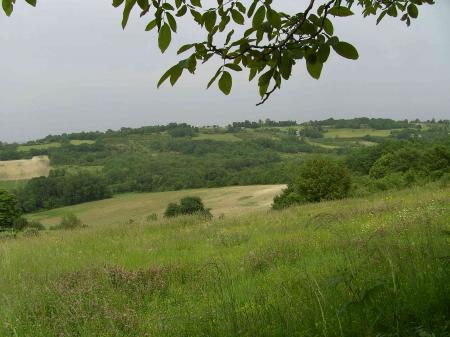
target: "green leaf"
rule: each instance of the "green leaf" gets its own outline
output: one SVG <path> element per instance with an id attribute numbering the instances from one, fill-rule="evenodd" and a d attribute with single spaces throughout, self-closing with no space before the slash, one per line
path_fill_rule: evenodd
<path id="1" fill-rule="evenodd" d="M 258 5 L 258 0 L 254 0 L 252 4 L 250 6 L 247 13 L 248 18 L 252 17 L 256 8 L 257 3 Z"/>
<path id="2" fill-rule="evenodd" d="M 355 47 L 350 44 L 346 42 L 338 42 L 332 46 L 336 53 L 345 58 L 355 60 L 359 58 L 359 56 L 358 52 Z"/>
<path id="3" fill-rule="evenodd" d="M 2 0 L 2 7 L 4 11 L 7 16 L 10 16 L 13 10 L 13 5 L 12 0 Z"/>
<path id="4" fill-rule="evenodd" d="M 182 48 L 181 46 L 177 52 L 177 54 L 180 54 L 190 49 L 196 45 L 193 44 L 185 44 L 187 45 L 183 45 Z"/>
<path id="5" fill-rule="evenodd" d="M 381 12 L 381 13 L 377 19 L 376 24 L 378 25 L 383 19 L 387 13 L 387 11 L 385 11 Z"/>
<path id="6" fill-rule="evenodd" d="M 183 71 L 183 67 L 182 67 L 179 65 L 176 65 L 170 75 L 170 82 L 172 86 L 174 85 L 181 75 Z"/>
<path id="7" fill-rule="evenodd" d="M 349 8 L 342 6 L 335 6 L 337 7 L 333 7 L 327 12 L 331 15 L 341 17 L 345 17 L 350 16 L 354 14 Z"/>
<path id="8" fill-rule="evenodd" d="M 225 42 L 225 46 L 226 45 L 230 42 L 231 38 L 234 33 L 234 30 L 231 30 L 227 35 Z"/>
<path id="9" fill-rule="evenodd" d="M 142 10 L 147 10 L 149 8 L 149 4 L 148 0 L 137 0 L 137 2 L 139 6 Z"/>
<path id="10" fill-rule="evenodd" d="M 319 48 L 319 49 L 317 53 L 317 58 L 321 63 L 325 63 L 327 61 L 330 54 L 330 48 L 328 45 L 324 44 Z"/>
<path id="11" fill-rule="evenodd" d="M 334 31 L 334 28 L 332 22 L 327 18 L 325 18 L 323 24 L 324 31 L 329 35 L 333 35 Z"/>
<path id="12" fill-rule="evenodd" d="M 270 8 L 267 13 L 267 16 L 269 23 L 273 26 L 277 28 L 280 28 L 281 26 L 281 18 L 280 14 L 276 11 Z"/>
<path id="13" fill-rule="evenodd" d="M 117 7 L 121 6 L 124 1 L 125 0 L 113 0 L 112 5 L 117 8 Z"/>
<path id="14" fill-rule="evenodd" d="M 315 79 L 317 80 L 320 78 L 323 67 L 323 63 L 322 63 L 318 61 L 313 64 L 312 64 L 308 62 L 306 64 L 308 73 Z"/>
<path id="15" fill-rule="evenodd" d="M 124 30 L 126 26 L 129 18 L 130 13 L 132 9 L 136 3 L 136 0 L 127 0 L 125 4 L 125 7 L 123 12 L 122 27 Z"/>
<path id="16" fill-rule="evenodd" d="M 238 11 L 234 9 L 231 12 L 231 13 L 233 20 L 234 21 L 238 24 L 243 25 L 244 23 L 244 18 L 242 14 Z"/>
<path id="17" fill-rule="evenodd" d="M 207 31 L 210 32 L 214 27 L 216 23 L 217 16 L 215 11 L 208 11 L 204 13 L 203 18 L 204 24 Z"/>
<path id="18" fill-rule="evenodd" d="M 177 30 L 177 24 L 175 18 L 168 12 L 166 12 L 166 17 L 170 27 L 173 32 L 176 32 Z"/>
<path id="19" fill-rule="evenodd" d="M 158 38 L 158 44 L 160 49 L 162 53 L 164 53 L 170 44 L 171 40 L 171 30 L 168 24 L 167 23 L 163 23 L 165 24 L 161 27 Z"/>
<path id="20" fill-rule="evenodd" d="M 27 3 L 34 7 L 36 6 L 37 2 L 36 0 L 26 0 Z"/>
<path id="21" fill-rule="evenodd" d="M 410 17 L 415 18 L 417 18 L 419 13 L 418 9 L 416 5 L 411 3 L 411 5 L 410 3 L 407 9 L 407 11 Z"/>
<path id="22" fill-rule="evenodd" d="M 172 67 L 164 73 L 162 77 L 160 79 L 157 85 L 158 89 L 160 87 L 162 83 L 170 77 L 177 67 L 179 67 L 178 64 Z"/>
<path id="23" fill-rule="evenodd" d="M 259 28 L 262 24 L 264 22 L 266 11 L 264 6 L 260 6 L 256 12 L 253 17 L 252 24 L 253 27 L 255 28 Z"/>
<path id="24" fill-rule="evenodd" d="M 235 71 L 242 71 L 242 69 L 239 65 L 232 63 L 228 63 L 230 64 L 226 64 L 225 67 L 229 68 Z"/>
<path id="25" fill-rule="evenodd" d="M 145 31 L 149 31 L 153 29 L 157 24 L 157 22 L 155 18 L 154 20 L 153 20 L 146 26 Z"/>
<path id="26" fill-rule="evenodd" d="M 222 74 L 221 78 L 219 80 L 218 84 L 219 88 L 225 95 L 229 95 L 230 91 L 231 93 L 232 83 L 232 77 L 230 73 L 226 71 L 225 70 Z"/>
<path id="27" fill-rule="evenodd" d="M 191 4 L 194 6 L 198 7 L 202 7 L 201 2 L 200 0 L 191 0 Z"/>
<path id="28" fill-rule="evenodd" d="M 178 11 L 176 14 L 177 17 L 181 17 L 185 15 L 187 11 L 187 6 L 182 6 Z"/>
<path id="29" fill-rule="evenodd" d="M 220 74 L 221 72 L 221 68 L 219 68 L 216 73 L 211 79 L 208 84 L 207 87 L 208 88 L 213 84 Z"/>

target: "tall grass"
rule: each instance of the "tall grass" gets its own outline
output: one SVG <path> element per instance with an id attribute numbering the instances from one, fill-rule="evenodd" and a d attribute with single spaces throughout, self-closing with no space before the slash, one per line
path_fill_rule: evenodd
<path id="1" fill-rule="evenodd" d="M 190 217 L 110 226 L 90 226 L 84 230 L 46 232 L 40 237 L 0 241 L 0 335 L 5 336 L 221 336 L 449 336 L 450 288 L 449 250 L 450 216 L 450 190 L 432 187 L 382 194 L 365 199 L 351 199 L 292 208 L 281 212 L 268 212 L 208 221 Z"/>

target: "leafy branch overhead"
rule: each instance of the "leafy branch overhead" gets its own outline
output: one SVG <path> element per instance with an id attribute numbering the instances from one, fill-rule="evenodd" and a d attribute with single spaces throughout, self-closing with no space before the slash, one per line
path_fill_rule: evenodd
<path id="1" fill-rule="evenodd" d="M 214 58 L 220 58 L 222 64 L 208 83 L 208 88 L 216 82 L 221 91 L 227 95 L 232 91 L 232 72 L 249 71 L 249 81 L 256 80 L 262 100 L 259 104 L 264 103 L 275 90 L 280 89 L 283 81 L 291 78 L 293 65 L 303 61 L 308 72 L 314 79 L 319 79 L 324 65 L 332 51 L 344 58 L 355 60 L 359 57 L 356 48 L 349 43 L 342 41 L 335 35 L 332 21 L 339 17 L 346 18 L 357 12 L 365 16 L 377 16 L 377 24 L 387 16 L 398 17 L 409 26 L 412 19 L 417 19 L 419 12 L 418 7 L 425 4 L 434 4 L 434 0 L 307 0 L 303 7 L 296 13 L 286 13 L 276 9 L 272 0 L 252 0 L 248 1 L 230 0 L 218 0 L 214 2 L 215 7 L 203 7 L 202 0 L 113 0 L 113 7 L 123 7 L 122 25 L 124 29 L 133 10 L 139 10 L 142 17 L 152 17 L 145 31 L 158 30 L 158 46 L 163 54 L 170 45 L 173 36 L 179 29 L 177 22 L 179 18 L 187 16 L 196 22 L 205 32 L 205 40 L 183 45 L 177 52 L 188 56 L 165 72 L 158 83 L 158 87 L 168 79 L 173 86 L 185 71 L 194 73 L 199 63 L 203 64 Z M 4 11 L 8 16 L 12 13 L 15 0 L 1 0 Z M 36 6 L 36 0 L 25 0 L 29 4 Z"/>

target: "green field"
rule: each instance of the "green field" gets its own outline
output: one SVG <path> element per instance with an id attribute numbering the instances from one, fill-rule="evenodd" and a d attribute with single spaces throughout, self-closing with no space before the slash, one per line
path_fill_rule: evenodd
<path id="1" fill-rule="evenodd" d="M 18 180 L 4 181 L 0 180 L 0 189 L 13 190 L 14 190 L 23 186 L 24 186 L 27 180 Z"/>
<path id="2" fill-rule="evenodd" d="M 344 129 L 346 128 L 341 129 L 327 128 L 324 133 L 324 137 L 329 138 L 359 138 L 363 137 L 367 135 L 371 136 L 384 137 L 388 137 L 393 130 L 386 130 L 364 129 L 365 128 L 357 129 Z"/>
<path id="3" fill-rule="evenodd" d="M 215 133 L 201 133 L 197 135 L 199 136 L 194 137 L 193 140 L 210 140 L 217 141 L 234 142 L 238 142 L 243 140 L 237 137 L 233 134 L 227 133 L 221 133 L 223 134 L 218 133 L 214 134 Z"/>
<path id="4" fill-rule="evenodd" d="M 57 142 L 52 142 L 50 143 L 41 144 L 29 145 L 19 145 L 17 149 L 18 151 L 27 152 L 33 150 L 41 150 L 45 149 L 61 147 L 61 143 Z M 92 140 L 70 140 L 70 144 L 75 145 L 88 144 L 92 144 L 96 142 Z"/>
<path id="5" fill-rule="evenodd" d="M 27 152 L 33 150 L 40 150 L 59 147 L 61 146 L 61 143 L 56 142 L 52 142 L 52 143 L 41 144 L 31 145 L 19 145 L 17 149 L 18 151 Z"/>
<path id="6" fill-rule="evenodd" d="M 93 144 L 96 142 L 92 140 L 70 140 L 70 144 L 74 145 L 89 144 Z"/>
<path id="7" fill-rule="evenodd" d="M 88 228 L 71 231 L 47 231 L 38 236 L 2 241 L 0 245 L 0 294 L 0 336 L 55 336 L 234 336 L 448 336 L 450 293 L 448 260 L 449 250 L 450 189 L 431 187 L 374 195 L 366 199 L 353 199 L 294 207 L 281 212 L 263 211 L 238 217 L 228 216 L 207 221 L 194 217 L 133 223 L 93 224 Z"/>
<path id="8" fill-rule="evenodd" d="M 154 212 L 161 217 L 168 203 L 177 201 L 184 196 L 200 196 L 206 205 L 214 215 L 234 215 L 256 210 L 269 209 L 273 199 L 285 186 L 281 185 L 257 185 L 253 186 L 242 186 L 189 190 L 152 193 L 130 193 L 117 195 L 113 198 L 56 209 L 29 215 L 28 218 L 41 221 L 45 225 L 56 225 L 64 214 L 73 213 L 80 217 L 87 225 L 113 224 L 125 222 L 131 220 L 140 222 Z"/>

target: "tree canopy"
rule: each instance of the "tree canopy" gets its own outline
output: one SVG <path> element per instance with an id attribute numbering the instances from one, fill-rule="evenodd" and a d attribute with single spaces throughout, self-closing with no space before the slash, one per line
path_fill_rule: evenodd
<path id="1" fill-rule="evenodd" d="M 398 18 L 409 26 L 412 20 L 419 16 L 419 6 L 426 4 L 434 5 L 434 0 L 308 0 L 299 5 L 299 10 L 291 13 L 280 11 L 273 0 L 253 0 L 249 1 L 231 0 L 208 1 L 208 4 L 214 3 L 214 7 L 204 6 L 201 0 L 113 0 L 113 6 L 123 8 L 122 27 L 126 26 L 131 12 L 135 10 L 140 11 L 141 16 L 150 20 L 145 31 L 158 30 L 158 46 L 163 54 L 172 42 L 172 35 L 180 31 L 181 17 L 188 17 L 197 23 L 205 33 L 204 38 L 182 46 L 176 54 L 187 56 L 164 73 L 158 83 L 158 87 L 168 80 L 173 86 L 184 72 L 195 73 L 197 66 L 217 57 L 223 61 L 207 85 L 208 88 L 217 82 L 219 88 L 226 96 L 231 92 L 233 80 L 232 73 L 248 70 L 250 81 L 257 78 L 257 84 L 261 98 L 260 104 L 265 102 L 273 92 L 281 88 L 282 82 L 292 76 L 292 67 L 299 62 L 304 62 L 308 72 L 314 79 L 319 79 L 324 65 L 327 61 L 331 51 L 347 59 L 356 60 L 359 56 L 357 49 L 351 44 L 338 38 L 335 34 L 333 20 L 337 17 L 349 18 L 357 12 L 364 16 L 377 16 L 377 25 L 387 16 Z M 3 9 L 7 16 L 11 15 L 16 0 L 2 0 Z M 25 0 L 28 4 L 35 6 L 37 0 Z"/>

